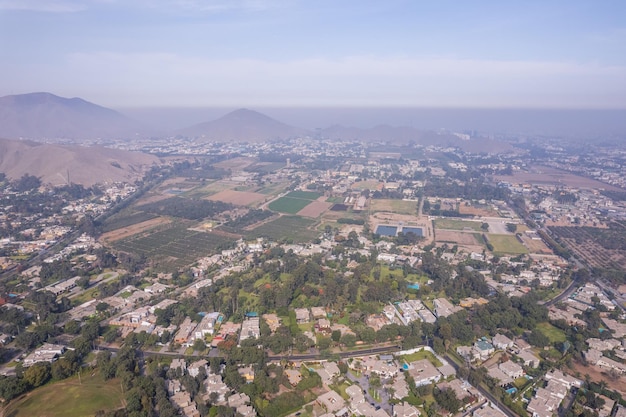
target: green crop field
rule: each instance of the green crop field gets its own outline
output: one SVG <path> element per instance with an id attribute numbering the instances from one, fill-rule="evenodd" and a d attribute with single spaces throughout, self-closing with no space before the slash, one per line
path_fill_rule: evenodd
<path id="1" fill-rule="evenodd" d="M 303 191 L 293 191 L 286 195 L 288 196 L 285 197 L 291 198 L 295 198 L 308 200 L 312 201 L 318 199 L 320 196 L 320 194 L 315 192 Z"/>
<path id="2" fill-rule="evenodd" d="M 98 410 L 111 410 L 123 407 L 123 395 L 121 391 L 119 378 L 105 381 L 97 373 L 93 376 L 87 373 L 82 375 L 80 381 L 78 376 L 43 386 L 9 404 L 4 411 L 4 415 L 15 417 L 30 417 L 35 416 L 58 417 L 71 417 L 94 416 Z"/>
<path id="3" fill-rule="evenodd" d="M 175 268 L 179 268 L 190 264 L 200 257 L 210 255 L 219 249 L 230 245 L 235 239 L 211 233 L 200 232 L 188 229 L 185 223 L 176 223 L 171 227 L 139 237 L 132 237 L 115 242 L 114 246 L 118 249 L 127 252 L 141 254 L 155 261 Z"/>
<path id="4" fill-rule="evenodd" d="M 269 204 L 268 208 L 271 210 L 291 214 L 295 214 L 312 202 L 309 200 L 295 198 L 282 197 Z"/>
<path id="5" fill-rule="evenodd" d="M 102 230 L 103 232 L 107 232 L 130 226 L 139 223 L 152 219 L 157 217 L 157 215 L 150 213 L 141 212 L 123 211 L 107 219 L 104 224 Z"/>
<path id="6" fill-rule="evenodd" d="M 480 222 L 467 221 L 463 220 L 446 218 L 435 219 L 435 226 L 437 229 L 458 230 L 465 230 L 467 229 L 480 232 L 482 231 Z"/>
<path id="7" fill-rule="evenodd" d="M 279 241 L 283 239 L 290 239 L 297 243 L 305 243 L 318 236 L 319 232 L 307 229 L 315 222 L 313 220 L 307 219 L 297 216 L 282 216 L 276 220 L 263 224 L 250 232 L 247 236 L 248 239 L 260 237 L 265 237 L 274 241 Z"/>
<path id="8" fill-rule="evenodd" d="M 521 243 L 517 239 L 514 235 L 510 235 L 488 234 L 487 237 L 489 241 L 494 247 L 494 253 L 511 254 L 523 254 L 528 253 L 527 248 Z"/>

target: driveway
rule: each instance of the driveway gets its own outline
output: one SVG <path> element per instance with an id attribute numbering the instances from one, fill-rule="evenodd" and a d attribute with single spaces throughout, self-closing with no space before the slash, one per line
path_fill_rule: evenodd
<path id="1" fill-rule="evenodd" d="M 361 387 L 365 392 L 364 396 L 367 402 L 375 406 L 379 406 L 383 409 L 390 415 L 392 415 L 392 408 L 389 402 L 389 395 L 386 389 L 382 388 L 377 390 L 380 394 L 380 401 L 377 401 L 370 395 L 369 390 L 370 388 L 369 377 L 364 374 L 361 375 L 361 377 L 357 377 L 349 370 L 346 375 L 349 380 L 354 383 Z"/>

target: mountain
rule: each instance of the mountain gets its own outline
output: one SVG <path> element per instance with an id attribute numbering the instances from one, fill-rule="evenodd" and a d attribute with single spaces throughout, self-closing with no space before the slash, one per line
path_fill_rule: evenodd
<path id="1" fill-rule="evenodd" d="M 43 92 L 0 97 L 0 137 L 16 139 L 22 138 L 31 139 L 82 139 L 130 137 L 145 130 L 140 124 L 115 111 L 86 101 L 80 98 L 65 98 Z"/>
<path id="2" fill-rule="evenodd" d="M 70 182 L 89 186 L 100 182 L 127 181 L 131 182 L 141 177 L 143 172 L 154 164 L 160 162 L 158 158 L 153 155 L 94 146 L 90 147 L 74 145 L 70 146 L 38 143 L 33 141 L 0 139 L 0 171 L 6 174 L 10 178 L 15 179 L 27 174 L 40 177 L 43 183 L 55 185 L 63 185 L 68 183 L 68 174 Z"/>
<path id="3" fill-rule="evenodd" d="M 305 134 L 308 134 L 306 130 L 287 125 L 256 111 L 245 109 L 240 109 L 229 113 L 216 120 L 195 125 L 175 132 L 176 135 L 200 138 L 206 141 L 234 141 L 261 142 L 274 139 L 283 139 Z"/>

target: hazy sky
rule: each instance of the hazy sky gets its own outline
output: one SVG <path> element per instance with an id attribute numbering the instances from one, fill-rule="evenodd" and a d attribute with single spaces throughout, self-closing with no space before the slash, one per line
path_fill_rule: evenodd
<path id="1" fill-rule="evenodd" d="M 109 107 L 180 106 L 261 107 L 265 106 L 448 107 L 626 108 L 626 1 L 553 1 L 331 0 L 0 0 L 0 95 L 45 91 L 68 97 L 78 96 Z"/>

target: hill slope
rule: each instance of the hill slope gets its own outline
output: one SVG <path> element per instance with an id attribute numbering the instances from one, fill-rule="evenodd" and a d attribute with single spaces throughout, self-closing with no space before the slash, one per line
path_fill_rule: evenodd
<path id="1" fill-rule="evenodd" d="M 275 139 L 288 138 L 304 134 L 306 134 L 306 130 L 290 126 L 278 121 L 258 112 L 246 109 L 238 109 L 216 120 L 199 124 L 181 130 L 175 133 L 182 136 L 202 138 L 207 141 L 236 141 L 259 142 Z"/>
<path id="2" fill-rule="evenodd" d="M 0 139 L 0 172 L 4 172 L 10 178 L 18 178 L 27 173 L 41 178 L 43 183 L 58 185 L 66 184 L 68 175 L 71 182 L 88 186 L 99 182 L 124 181 L 133 181 L 141 177 L 143 172 L 154 164 L 159 162 L 157 157 L 146 154 L 99 147 L 67 146 L 62 145 L 44 144 L 28 141 L 20 141 Z"/>
<path id="3" fill-rule="evenodd" d="M 145 130 L 138 123 L 115 111 L 86 101 L 79 98 L 64 98 L 48 93 L 30 93 L 26 94 L 0 97 L 0 137 L 16 139 L 21 138 L 31 139 L 58 138 L 80 139 L 129 137 L 140 131 Z"/>

